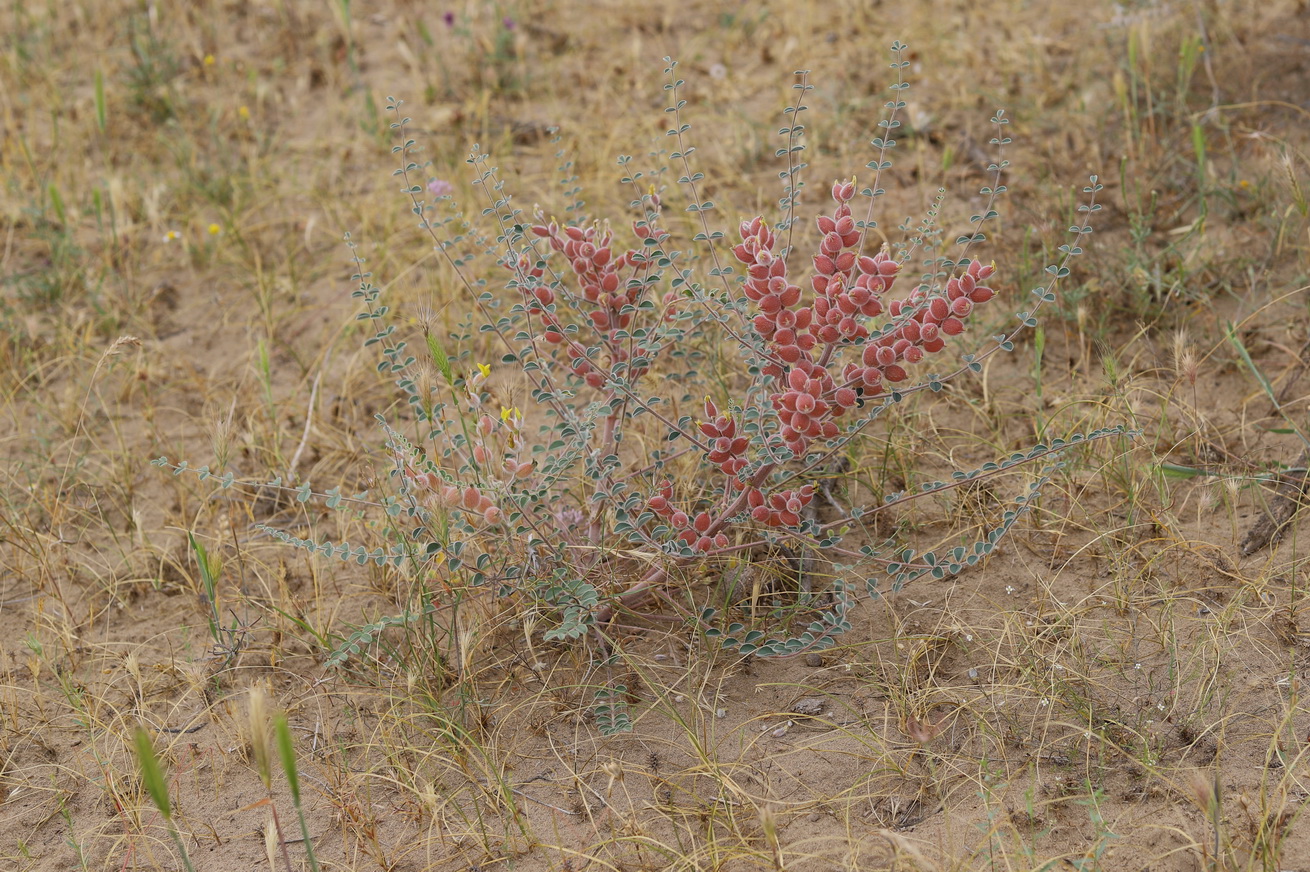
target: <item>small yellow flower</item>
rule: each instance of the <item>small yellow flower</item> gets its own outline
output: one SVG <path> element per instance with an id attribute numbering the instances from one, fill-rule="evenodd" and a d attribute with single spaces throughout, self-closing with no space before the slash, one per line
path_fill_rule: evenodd
<path id="1" fill-rule="evenodd" d="M 168 230 L 163 237 L 163 242 L 168 243 L 181 240 L 181 234 L 175 230 Z"/>
<path id="2" fill-rule="evenodd" d="M 478 363 L 480 364 L 476 364 L 478 370 L 482 377 L 485 378 L 489 377 L 490 373 L 490 369 L 489 365 Z"/>
<path id="3" fill-rule="evenodd" d="M 209 223 L 207 230 L 210 236 L 216 236 L 220 234 L 222 229 L 218 223 Z"/>
<path id="4" fill-rule="evenodd" d="M 241 105 L 237 111 L 238 117 L 243 121 L 249 121 L 250 117 L 250 111 L 247 105 Z"/>
<path id="5" fill-rule="evenodd" d="M 508 424 L 512 423 L 511 418 L 515 421 L 521 418 L 521 412 L 515 407 L 508 408 L 502 407 L 500 414 L 502 421 Z"/>
<path id="6" fill-rule="evenodd" d="M 204 66 L 208 67 L 215 65 L 215 58 L 213 54 L 209 53 L 204 56 L 203 61 Z"/>

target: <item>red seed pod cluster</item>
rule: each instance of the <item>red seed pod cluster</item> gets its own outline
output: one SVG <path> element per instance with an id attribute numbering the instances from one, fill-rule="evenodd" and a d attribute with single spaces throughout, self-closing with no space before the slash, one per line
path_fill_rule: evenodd
<path id="1" fill-rule="evenodd" d="M 585 316 L 600 333 L 614 363 L 625 361 L 628 355 L 625 345 L 617 340 L 617 332 L 628 328 L 632 320 L 632 311 L 622 311 L 637 302 L 641 292 L 641 284 L 624 282 L 622 271 L 630 267 L 643 271 L 647 265 L 636 248 L 615 256 L 612 231 L 598 227 L 560 226 L 555 222 L 531 227 L 532 234 L 548 240 L 552 248 L 566 257 L 579 283 L 582 298 L 595 306 Z M 545 325 L 542 338 L 552 344 L 566 343 L 566 332 L 556 314 L 545 308 L 556 299 L 554 293 L 542 284 L 523 290 L 529 313 L 540 315 Z M 606 380 L 604 373 L 588 356 L 586 347 L 570 340 L 566 348 L 572 370 L 594 388 L 602 388 Z M 644 222 L 634 222 L 634 233 L 640 239 L 662 240 L 668 233 Z M 540 268 L 529 268 L 526 255 L 510 267 L 528 278 L 539 279 L 542 273 Z M 633 371 L 634 377 L 642 373 Z"/>
<path id="2" fill-rule="evenodd" d="M 778 412 L 781 423 L 780 435 L 792 451 L 802 454 L 811 440 L 819 438 L 828 439 L 837 436 L 838 426 L 829 417 L 842 414 L 843 409 L 824 400 L 836 387 L 832 378 L 824 368 L 807 360 L 800 360 L 788 373 L 785 379 L 786 388 L 771 395 L 773 406 Z"/>
<path id="3" fill-rule="evenodd" d="M 741 484 L 737 476 L 747 463 L 745 456 L 748 446 L 748 441 L 745 436 L 738 435 L 736 422 L 730 416 L 720 415 L 716 405 L 707 397 L 705 403 L 705 420 L 699 422 L 699 429 L 710 441 L 709 461 L 717 465 L 729 478 L 730 487 L 740 490 Z"/>
<path id="4" fill-rule="evenodd" d="M 487 414 L 481 415 L 478 422 L 476 434 L 480 439 L 471 450 L 472 457 L 485 471 L 492 472 L 494 456 L 486 441 L 487 437 L 496 436 L 503 441 L 505 446 L 500 465 L 500 477 L 507 481 L 526 477 L 534 470 L 533 461 L 519 461 L 516 455 L 521 442 L 517 434 L 521 420 L 516 409 L 513 414 L 506 412 L 500 421 Z"/>
<path id="5" fill-rule="evenodd" d="M 660 483 L 657 493 L 648 500 L 647 505 L 656 515 L 667 520 L 672 527 L 679 532 L 677 538 L 701 553 L 705 553 L 714 548 L 723 548 L 728 546 L 729 538 L 721 531 L 711 535 L 712 518 L 708 512 L 701 511 L 693 517 L 674 507 L 672 483 L 666 480 Z"/>
<path id="6" fill-rule="evenodd" d="M 487 414 L 480 415 L 470 436 L 472 444 L 469 455 L 483 477 L 489 479 L 493 476 L 506 484 L 490 483 L 496 491 L 507 489 L 508 483 L 530 476 L 536 467 L 532 460 L 518 460 L 523 444 L 519 434 L 522 418 L 517 409 L 503 410 L 499 419 Z M 486 488 L 449 482 L 433 472 L 419 472 L 402 456 L 404 475 L 412 488 L 431 493 L 430 503 L 478 514 L 489 524 L 499 523 L 504 513 L 496 503 L 495 495 Z"/>
<path id="7" fill-rule="evenodd" d="M 760 218 L 741 223 L 734 255 L 747 269 L 742 291 L 755 307 L 750 326 L 766 345 L 762 372 L 778 380 L 770 399 L 780 422 L 779 435 L 791 451 L 802 456 L 816 440 L 831 440 L 841 434 L 836 419 L 860 403 L 862 395 L 908 378 L 905 367 L 943 349 L 947 337 L 958 335 L 974 306 L 992 299 L 994 291 L 982 283 L 994 273 L 994 267 L 971 261 L 962 274 L 948 280 L 944 296 L 927 286 L 916 287 L 904 300 L 883 301 L 898 277 L 900 266 L 885 249 L 871 256 L 858 254 L 863 237 L 849 206 L 857 191 L 854 181 L 837 181 L 830 192 L 836 205 L 832 213 L 817 219 L 822 237 L 810 281 L 812 303 L 802 304 L 802 289 L 789 278 L 786 262 L 773 251 L 778 241 L 773 230 Z M 813 485 L 769 494 L 739 477 L 748 464 L 749 440 L 739 434 L 736 422 L 707 399 L 699 431 L 708 441 L 706 458 L 728 477 L 724 496 L 742 497 L 755 522 L 774 527 L 795 527 L 814 496 Z M 692 518 L 672 505 L 672 486 L 665 481 L 647 506 L 679 532 L 678 537 L 702 552 L 727 544 L 722 532 L 708 535 L 723 523 L 703 512 Z M 892 328 L 872 341 L 866 320 L 884 315 L 898 320 Z M 842 362 L 839 357 L 848 347 L 858 359 Z"/>
<path id="8" fill-rule="evenodd" d="M 806 485 L 798 489 L 785 491 L 766 496 L 760 490 L 752 488 L 748 491 L 747 498 L 753 519 L 768 526 L 777 527 L 794 527 L 800 524 L 800 514 L 813 499 L 814 491 L 813 485 Z"/>
<path id="9" fill-rule="evenodd" d="M 775 235 L 759 217 L 750 222 L 743 222 L 739 228 L 743 242 L 734 247 L 734 256 L 748 268 L 743 290 L 746 297 L 754 302 L 759 312 L 753 319 L 754 331 L 772 345 L 771 351 L 783 364 L 793 365 L 806 356 L 817 341 L 810 331 L 812 311 L 807 307 L 797 308 L 802 293 L 800 287 L 788 281 L 786 261 L 774 255 Z M 774 362 L 765 367 L 766 374 L 780 376 L 783 368 Z"/>
<path id="10" fill-rule="evenodd" d="M 810 283 L 814 294 L 812 305 L 801 305 L 800 288 L 789 280 L 785 263 L 772 252 L 777 238 L 759 217 L 739 227 L 742 240 L 733 253 L 748 269 L 743 291 L 759 310 L 751 322 L 757 334 L 768 343 L 769 360 L 763 367 L 764 374 L 785 378 L 784 387 L 770 398 L 782 422 L 781 436 L 792 451 L 803 453 L 814 439 L 830 439 L 838 434 L 834 419 L 858 403 L 862 392 L 908 378 L 905 367 L 944 347 L 946 337 L 959 334 L 974 305 L 989 300 L 995 293 L 982 283 L 995 269 L 973 261 L 962 275 L 948 281 L 945 297 L 928 298 L 928 290 L 920 286 L 906 299 L 883 303 L 883 296 L 893 288 L 900 266 L 885 250 L 871 256 L 857 254 L 862 237 L 849 205 L 856 191 L 854 182 L 836 182 L 833 186 L 834 213 L 817 218 L 822 239 Z M 865 320 L 885 312 L 906 322 L 871 343 Z M 835 354 L 846 345 L 860 346 L 861 359 L 844 364 L 839 383 L 820 362 L 836 367 Z"/>
<path id="11" fill-rule="evenodd" d="M 862 238 L 851 213 L 849 202 L 855 191 L 854 182 L 834 183 L 831 195 L 838 205 L 831 216 L 820 216 L 816 221 L 823 236 L 819 253 L 814 256 L 815 275 L 810 279 L 815 295 L 811 328 L 819 341 L 829 344 L 867 339 L 868 331 L 860 319 L 864 317 L 876 317 L 884 311 L 881 296 L 891 289 L 900 265 L 885 252 L 870 256 L 859 256 L 856 250 Z"/>
<path id="12" fill-rule="evenodd" d="M 495 503 L 492 497 L 473 485 L 462 487 L 456 484 L 449 484 L 434 473 L 415 473 L 411 470 L 406 472 L 412 484 L 433 494 L 433 501 L 438 504 L 478 514 L 489 524 L 499 523 L 503 516 L 503 512 Z"/>
<path id="13" fill-rule="evenodd" d="M 859 364 L 848 364 L 842 373 L 847 383 L 875 387 L 884 381 L 895 384 L 909 377 L 903 365 L 918 363 L 924 355 L 939 352 L 944 348 L 947 337 L 958 335 L 963 332 L 965 319 L 971 314 L 975 305 L 986 302 L 994 297 L 995 290 L 981 283 L 995 273 L 995 266 L 972 261 L 961 275 L 948 280 L 945 296 L 930 297 L 925 287 L 919 286 L 904 300 L 891 301 L 887 309 L 893 318 L 907 318 L 904 322 L 875 341 L 864 345 Z"/>
<path id="14" fill-rule="evenodd" d="M 554 293 L 549 287 L 541 283 L 545 270 L 525 253 L 519 256 L 517 261 L 506 262 L 507 268 L 516 273 L 520 280 L 519 289 L 529 313 L 539 315 L 544 313 L 544 307 L 554 303 Z"/>

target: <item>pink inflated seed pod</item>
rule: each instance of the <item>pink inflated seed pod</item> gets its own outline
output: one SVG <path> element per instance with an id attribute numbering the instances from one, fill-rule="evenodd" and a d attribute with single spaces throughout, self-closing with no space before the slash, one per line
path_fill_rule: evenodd
<path id="1" fill-rule="evenodd" d="M 461 496 L 461 501 L 463 508 L 472 510 L 478 508 L 481 501 L 481 495 L 477 488 L 470 485 L 463 492 Z"/>

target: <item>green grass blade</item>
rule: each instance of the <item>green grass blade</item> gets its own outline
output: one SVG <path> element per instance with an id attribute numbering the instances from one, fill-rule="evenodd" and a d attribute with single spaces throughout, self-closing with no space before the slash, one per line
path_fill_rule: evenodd
<path id="1" fill-rule="evenodd" d="M 166 821 L 171 821 L 172 811 L 165 780 L 149 736 L 144 728 L 138 727 L 135 733 L 135 747 L 141 768 L 143 781 L 154 803 Z"/>
<path id="2" fill-rule="evenodd" d="M 280 714 L 275 717 L 274 726 L 276 741 L 283 769 L 287 777 L 294 804 L 299 806 L 301 801 L 300 785 L 292 740 L 285 714 Z"/>
<path id="3" fill-rule="evenodd" d="M 107 110 L 104 85 L 104 79 L 102 70 L 96 70 L 94 77 L 95 114 L 97 126 L 101 134 L 104 134 L 107 126 Z"/>

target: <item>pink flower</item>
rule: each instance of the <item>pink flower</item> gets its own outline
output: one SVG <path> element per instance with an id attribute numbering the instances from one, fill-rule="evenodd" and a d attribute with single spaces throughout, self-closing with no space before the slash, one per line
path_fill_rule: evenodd
<path id="1" fill-rule="evenodd" d="M 427 185 L 427 189 L 432 196 L 437 197 L 446 196 L 452 194 L 454 190 L 454 186 L 449 182 L 442 179 L 432 178 Z"/>

